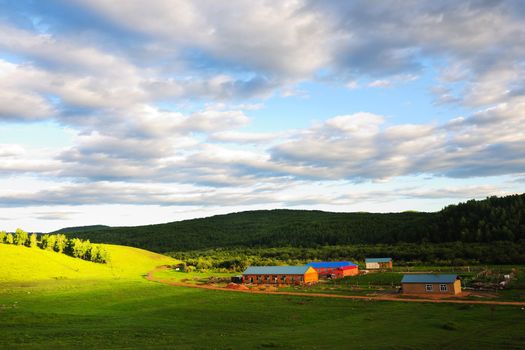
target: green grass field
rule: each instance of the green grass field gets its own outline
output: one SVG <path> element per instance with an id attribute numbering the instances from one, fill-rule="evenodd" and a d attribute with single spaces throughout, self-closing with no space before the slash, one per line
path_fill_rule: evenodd
<path id="1" fill-rule="evenodd" d="M 0 245 L 0 349 L 268 349 L 525 349 L 525 311 L 520 307 L 502 307 L 343 300 L 275 295 L 256 295 L 168 286 L 145 280 L 142 276 L 153 267 L 174 262 L 168 258 L 133 248 L 110 246 L 113 261 L 110 266 L 99 265 L 36 249 Z"/>

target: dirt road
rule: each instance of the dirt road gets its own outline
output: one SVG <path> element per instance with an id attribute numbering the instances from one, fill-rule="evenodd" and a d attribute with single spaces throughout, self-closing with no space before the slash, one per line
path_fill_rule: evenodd
<path id="1" fill-rule="evenodd" d="M 229 292 L 256 294 L 282 295 L 308 297 L 331 298 L 348 299 L 374 301 L 387 301 L 408 302 L 431 303 L 473 304 L 492 305 L 520 306 L 525 307 L 525 302 L 497 301 L 459 300 L 461 299 L 436 299 L 412 298 L 389 296 L 360 296 L 318 293 L 288 292 L 278 292 L 255 290 L 248 290 L 230 289 L 221 287 L 206 285 L 198 285 L 179 282 L 175 282 L 158 278 L 154 276 L 155 272 L 167 269 L 167 266 L 161 266 L 151 271 L 147 274 L 146 279 L 152 281 L 174 286 L 222 291 Z"/>

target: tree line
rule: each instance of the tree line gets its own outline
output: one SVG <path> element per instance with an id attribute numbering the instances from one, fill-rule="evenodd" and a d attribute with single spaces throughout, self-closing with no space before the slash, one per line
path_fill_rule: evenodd
<path id="1" fill-rule="evenodd" d="M 525 264 L 525 240 L 518 242 L 508 242 L 502 241 L 487 243 L 452 242 L 446 243 L 413 243 L 362 245 L 344 245 L 309 247 L 240 248 L 223 248 L 189 251 L 181 251 L 166 253 L 176 259 L 184 261 L 185 269 L 203 271 L 210 270 L 237 271 L 242 271 L 250 265 L 260 266 L 269 265 L 302 265 L 311 261 L 343 261 L 348 260 L 360 264 L 363 269 L 365 259 L 371 257 L 392 257 L 395 266 L 417 266 L 421 265 L 434 266 L 459 266 L 489 264 Z"/>
<path id="2" fill-rule="evenodd" d="M 84 240 L 77 238 L 68 239 L 64 234 L 45 234 L 40 236 L 35 233 L 30 234 L 19 228 L 14 233 L 8 233 L 5 231 L 0 231 L 0 243 L 9 244 L 34 248 L 39 248 L 44 250 L 53 251 L 77 258 L 98 263 L 107 263 L 110 258 L 108 251 L 100 245 L 91 243 L 89 240 Z"/>

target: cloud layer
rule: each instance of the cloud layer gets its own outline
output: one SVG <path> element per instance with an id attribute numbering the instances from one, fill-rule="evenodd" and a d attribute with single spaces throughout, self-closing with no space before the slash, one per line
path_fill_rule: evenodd
<path id="1" fill-rule="evenodd" d="M 76 132 L 74 143 L 67 147 L 30 149 L 25 144 L 0 143 L 0 177 L 30 176 L 56 182 L 55 188 L 0 194 L 0 206 L 24 206 L 112 204 L 214 206 L 223 203 L 292 205 L 333 203 L 348 204 L 351 200 L 332 194 L 307 196 L 301 189 L 294 193 L 284 189 L 340 183 L 355 184 L 388 181 L 405 176 L 456 179 L 502 176 L 524 177 L 525 165 L 525 8 L 520 1 L 351 1 L 198 1 L 149 1 L 147 6 L 137 2 L 57 1 L 42 3 L 29 1 L 4 1 L 6 12 L 0 16 L 0 122 L 4 124 L 53 122 Z M 292 99 L 289 93 L 307 83 L 325 84 L 342 89 L 395 89 L 396 84 L 422 79 L 428 79 L 427 88 L 438 110 L 454 105 L 469 111 L 463 116 L 451 115 L 445 120 L 434 120 L 422 114 L 420 121 L 409 123 L 368 111 L 353 110 L 298 128 L 282 128 L 278 133 L 249 129 L 254 124 L 253 109 L 263 108 L 272 99 Z M 475 184 L 470 187 L 469 197 L 506 192 L 500 188 Z M 431 198 L 434 194 L 420 190 L 400 190 L 401 194 Z M 385 198 L 387 194 L 370 191 L 370 196 Z M 448 192 L 462 198 L 456 189 Z"/>

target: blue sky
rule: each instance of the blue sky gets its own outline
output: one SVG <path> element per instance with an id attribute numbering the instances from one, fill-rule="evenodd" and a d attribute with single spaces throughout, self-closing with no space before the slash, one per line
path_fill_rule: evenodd
<path id="1" fill-rule="evenodd" d="M 434 211 L 454 202 L 525 192 L 525 6 L 519 1 L 329 1 L 178 1 L 156 0 L 147 2 L 88 0 L 60 1 L 0 0 L 0 221 L 0 228 L 12 230 L 19 226 L 30 231 L 48 231 L 67 226 L 102 224 L 117 226 L 158 223 L 244 210 L 279 208 L 385 212 L 411 210 Z"/>

